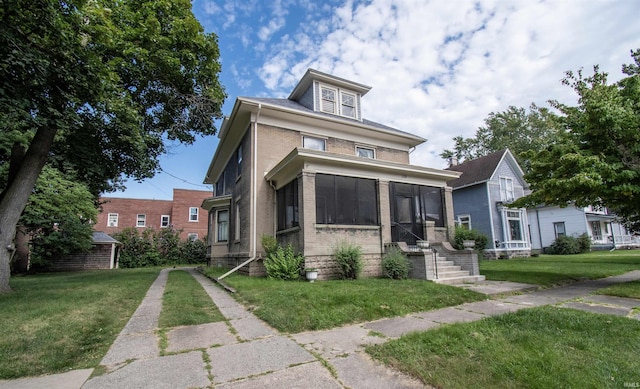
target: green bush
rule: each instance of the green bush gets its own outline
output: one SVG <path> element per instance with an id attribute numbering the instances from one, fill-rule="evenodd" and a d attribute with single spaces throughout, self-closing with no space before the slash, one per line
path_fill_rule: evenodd
<path id="1" fill-rule="evenodd" d="M 453 244 L 454 248 L 461 250 L 465 249 L 463 243 L 464 240 L 471 240 L 475 241 L 475 249 L 481 253 L 486 247 L 488 242 L 488 237 L 482 233 L 476 230 L 471 229 L 471 230 L 461 226 L 456 226 L 455 231 L 455 236 Z"/>
<path id="2" fill-rule="evenodd" d="M 278 243 L 276 238 L 274 236 L 268 235 L 261 235 L 261 243 L 265 251 L 266 256 L 268 257 L 268 256 L 276 251 L 278 247 Z"/>
<path id="3" fill-rule="evenodd" d="M 291 243 L 284 248 L 278 245 L 274 252 L 270 253 L 267 257 L 264 263 L 268 277 L 272 279 L 291 280 L 295 280 L 300 277 L 301 267 L 304 257 L 300 254 L 295 254 L 294 250 Z"/>
<path id="4" fill-rule="evenodd" d="M 591 251 L 591 238 L 586 233 L 582 233 L 577 239 L 578 244 L 580 252 L 581 253 L 585 253 Z"/>
<path id="5" fill-rule="evenodd" d="M 114 238 L 122 243 L 119 261 L 119 268 L 131 268 L 166 265 L 171 264 L 192 264 L 204 262 L 206 255 L 206 243 L 205 239 L 190 241 L 192 240 L 180 241 L 180 231 L 169 228 L 164 228 L 158 231 L 151 228 L 141 229 L 129 227 L 118 233 L 113 234 Z"/>
<path id="6" fill-rule="evenodd" d="M 410 268 L 410 264 L 408 258 L 396 247 L 390 247 L 386 254 L 384 255 L 382 263 L 383 268 L 385 273 L 389 278 L 396 279 L 404 279 L 408 278 Z"/>
<path id="7" fill-rule="evenodd" d="M 570 236 L 561 236 L 557 237 L 555 241 L 547 248 L 546 253 L 554 255 L 566 255 L 577 254 L 586 252 L 590 251 L 591 242 L 589 236 L 586 234 L 582 234 L 577 238 Z"/>
<path id="8" fill-rule="evenodd" d="M 341 275 L 343 279 L 356 279 L 359 277 L 363 267 L 362 256 L 362 251 L 361 247 L 342 240 L 336 247 L 333 252 L 333 254 L 340 267 Z"/>

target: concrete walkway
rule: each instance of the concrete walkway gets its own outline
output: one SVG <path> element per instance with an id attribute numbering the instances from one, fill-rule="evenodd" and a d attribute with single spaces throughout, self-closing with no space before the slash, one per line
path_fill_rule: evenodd
<path id="1" fill-rule="evenodd" d="M 561 287 L 477 302 L 427 312 L 357 324 L 324 331 L 305 332 L 288 336 L 282 335 L 257 318 L 223 290 L 193 269 L 187 269 L 203 286 L 228 321 L 176 328 L 166 333 L 166 350 L 161 356 L 161 335 L 157 328 L 169 268 L 165 269 L 154 282 L 140 305 L 100 363 L 107 372 L 89 379 L 92 370 L 79 370 L 57 375 L 0 382 L 0 389 L 29 388 L 206 388 L 309 388 L 423 388 L 422 383 L 388 368 L 370 359 L 364 351 L 366 345 L 382 343 L 410 332 L 428 330 L 444 324 L 478 320 L 486 317 L 543 305 L 551 305 L 630 317 L 640 320 L 640 314 L 633 309 L 640 307 L 640 300 L 591 295 L 596 290 L 613 284 L 640 279 L 640 270 L 618 276 Z M 495 282 L 475 285 L 472 289 L 491 295 L 503 295 L 511 291 L 528 289 L 529 285 Z"/>

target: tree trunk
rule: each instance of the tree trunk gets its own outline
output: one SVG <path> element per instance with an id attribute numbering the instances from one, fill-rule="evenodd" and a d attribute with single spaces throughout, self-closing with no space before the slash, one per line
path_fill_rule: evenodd
<path id="1" fill-rule="evenodd" d="M 34 137 L 14 178 L 4 191 L 0 204 L 0 293 L 11 291 L 9 284 L 10 272 L 10 260 L 14 250 L 13 243 L 17 224 L 42 169 L 45 163 L 56 133 L 56 129 L 39 128 Z"/>

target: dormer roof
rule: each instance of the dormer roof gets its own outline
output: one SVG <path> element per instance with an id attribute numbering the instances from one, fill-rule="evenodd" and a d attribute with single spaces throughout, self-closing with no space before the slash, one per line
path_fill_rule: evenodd
<path id="1" fill-rule="evenodd" d="M 347 89 L 360 94 L 362 96 L 366 94 L 371 88 L 371 87 L 328 74 L 309 68 L 288 97 L 291 100 L 298 101 L 311 85 L 313 81 L 318 81 L 341 88 Z"/>

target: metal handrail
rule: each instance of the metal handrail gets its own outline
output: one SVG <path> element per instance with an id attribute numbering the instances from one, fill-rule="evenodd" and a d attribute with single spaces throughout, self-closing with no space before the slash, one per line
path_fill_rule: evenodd
<path id="1" fill-rule="evenodd" d="M 434 279 L 438 279 L 437 255 L 437 252 L 435 248 L 431 248 L 432 252 L 432 257 L 434 268 Z M 413 236 L 418 240 L 422 240 L 424 239 L 420 237 L 408 230 L 400 224 L 396 222 L 392 222 L 391 224 L 399 227 L 406 232 Z"/>
<path id="2" fill-rule="evenodd" d="M 407 229 L 400 224 L 396 222 L 391 222 L 392 226 L 395 226 L 393 225 L 400 227 L 400 228 L 414 237 L 418 240 L 423 240 L 423 238 L 418 236 Z"/>

